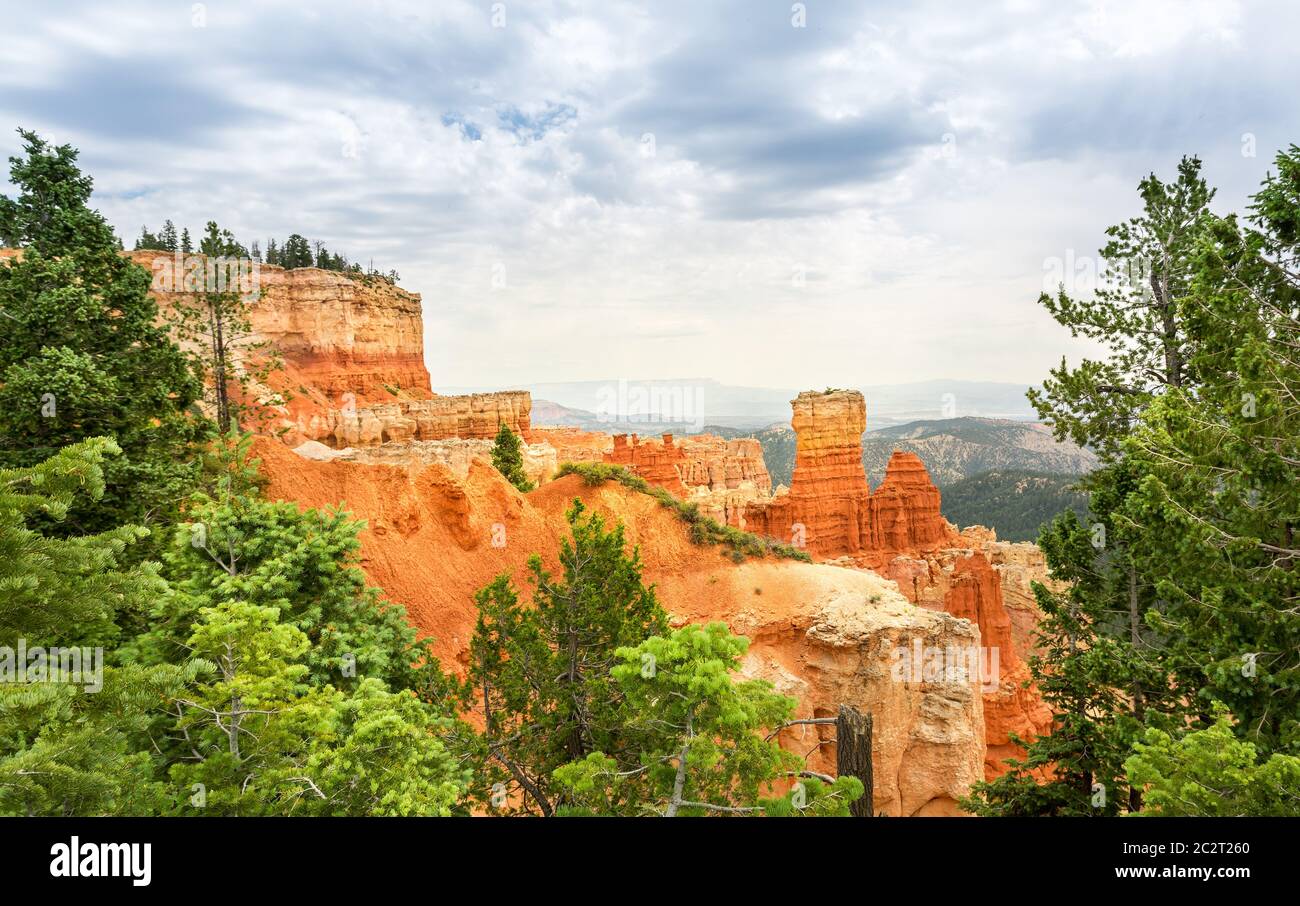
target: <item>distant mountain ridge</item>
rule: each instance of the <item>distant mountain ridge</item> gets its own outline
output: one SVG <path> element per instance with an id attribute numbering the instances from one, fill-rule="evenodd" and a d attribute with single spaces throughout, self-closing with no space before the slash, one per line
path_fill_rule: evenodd
<path id="1" fill-rule="evenodd" d="M 995 469 L 1023 470 L 1056 475 L 1082 475 L 1096 468 L 1097 460 L 1095 454 L 1068 441 L 1058 442 L 1045 425 L 1000 419 L 970 418 L 961 418 L 921 421 L 867 432 L 864 436 L 864 466 L 873 485 L 883 480 L 886 464 L 894 449 L 914 452 L 922 459 L 936 484 L 941 487 Z"/>
<path id="2" fill-rule="evenodd" d="M 1030 471 L 1045 474 L 1081 476 L 1097 466 L 1095 454 L 1069 442 L 1057 442 L 1045 426 L 1035 423 L 996 419 L 964 417 L 959 418 L 919 421 L 867 431 L 863 436 L 863 464 L 872 487 L 881 483 L 889 458 L 896 449 L 918 454 L 939 488 L 994 469 Z M 728 437 L 752 436 L 758 439 L 763 447 L 765 462 L 774 485 L 790 483 L 795 461 L 795 434 L 788 426 L 773 426 L 749 432 L 717 425 L 706 425 L 704 431 Z"/>

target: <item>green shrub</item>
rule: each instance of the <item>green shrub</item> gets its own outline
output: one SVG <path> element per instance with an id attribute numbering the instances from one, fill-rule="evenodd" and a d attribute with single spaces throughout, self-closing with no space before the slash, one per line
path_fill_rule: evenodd
<path id="1" fill-rule="evenodd" d="M 622 466 L 608 463 L 580 462 L 565 462 L 557 469 L 556 478 L 572 475 L 579 475 L 587 486 L 596 486 L 612 480 L 632 490 L 649 495 L 674 514 L 689 527 L 689 537 L 693 543 L 703 546 L 724 544 L 731 548 L 731 558 L 739 564 L 747 557 L 762 558 L 770 553 L 781 558 L 812 562 L 810 556 L 804 551 L 718 522 L 702 514 L 697 503 L 680 500 L 664 488 L 651 485 Z"/>

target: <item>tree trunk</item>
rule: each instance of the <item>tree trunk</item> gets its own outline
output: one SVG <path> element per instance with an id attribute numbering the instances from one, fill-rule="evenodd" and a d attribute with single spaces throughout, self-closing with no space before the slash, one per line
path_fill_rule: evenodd
<path id="1" fill-rule="evenodd" d="M 864 792 L 860 798 L 850 804 L 850 812 L 853 817 L 873 817 L 873 771 L 872 750 L 873 720 L 870 714 L 864 715 L 852 706 L 842 704 L 839 708 L 836 725 L 837 776 L 855 776 L 863 782 Z"/>
<path id="2" fill-rule="evenodd" d="M 1141 642 L 1139 604 L 1136 571 L 1134 567 L 1129 565 L 1129 606 L 1130 640 L 1135 658 Z M 1140 679 L 1135 679 L 1132 692 L 1133 698 L 1133 715 L 1140 724 L 1144 722 L 1145 710 L 1144 692 Z M 1131 812 L 1139 812 L 1142 806 L 1142 791 L 1138 786 L 1131 786 L 1129 793 L 1129 808 Z"/>

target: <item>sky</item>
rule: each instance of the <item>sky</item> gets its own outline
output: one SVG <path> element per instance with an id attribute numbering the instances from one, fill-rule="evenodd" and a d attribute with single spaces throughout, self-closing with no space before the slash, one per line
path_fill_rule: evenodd
<path id="1" fill-rule="evenodd" d="M 1271 2 L 830 2 L 396 2 L 0 3 L 0 155 L 15 153 L 19 125 L 76 146 L 96 185 L 94 202 L 127 241 L 168 218 L 195 231 L 214 218 L 246 243 L 298 232 L 387 272 L 423 298 L 427 363 L 435 386 L 514 386 L 543 381 L 698 378 L 759 387 L 857 386 L 943 378 L 1038 383 L 1055 363 L 1091 352 L 1035 304 L 1041 289 L 1096 257 L 1106 227 L 1138 213 L 1137 182 L 1149 172 L 1171 177 L 1182 154 L 1200 154 L 1220 212 L 1243 209 L 1278 149 L 1300 140 L 1300 60 L 1293 51 L 1300 11 L 1294 0 Z"/>

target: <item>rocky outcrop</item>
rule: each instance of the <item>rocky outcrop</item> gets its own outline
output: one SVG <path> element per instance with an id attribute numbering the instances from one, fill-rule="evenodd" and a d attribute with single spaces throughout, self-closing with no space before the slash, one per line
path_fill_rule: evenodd
<path id="1" fill-rule="evenodd" d="M 683 479 L 686 461 L 684 453 L 671 434 L 664 434 L 661 439 L 648 438 L 642 439 L 635 435 L 619 434 L 613 436 L 613 448 L 605 457 L 605 461 L 625 468 L 652 484 L 666 489 L 678 497 L 686 497 L 686 486 Z"/>
<path id="2" fill-rule="evenodd" d="M 490 463 L 493 441 L 482 439 L 449 438 L 437 440 L 414 440 L 369 446 L 333 449 L 309 440 L 293 450 L 299 455 L 320 461 L 339 461 L 400 466 L 414 468 L 435 463 L 446 467 L 452 474 L 462 478 L 466 478 L 476 458 Z M 527 443 L 520 446 L 525 476 L 536 485 L 553 478 L 557 468 L 556 451 L 550 445 L 542 443 Z"/>
<path id="3" fill-rule="evenodd" d="M 452 438 L 473 439 L 493 439 L 503 423 L 520 436 L 529 431 L 530 395 L 527 391 L 502 391 L 460 396 L 436 396 L 431 399 L 402 401 L 354 409 L 331 410 L 318 422 L 309 422 L 303 432 L 308 438 L 319 439 L 338 447 L 374 445 L 384 443 L 402 443 L 413 440 L 430 441 Z"/>
<path id="4" fill-rule="evenodd" d="M 248 293 L 250 334 L 234 344 L 238 367 L 255 365 L 272 348 L 278 358 L 264 385 L 254 383 L 249 394 L 269 420 L 262 427 L 295 447 L 312 440 L 337 448 L 458 438 L 491 439 L 503 422 L 522 435 L 530 429 L 531 397 L 524 390 L 448 397 L 433 394 L 424 361 L 421 297 L 378 277 L 311 268 L 290 269 L 244 261 L 243 277 L 234 288 Z M 153 273 L 152 292 L 165 316 L 179 307 L 196 305 L 197 291 L 208 288 L 205 256 L 138 251 L 127 254 Z"/>
<path id="5" fill-rule="evenodd" d="M 971 621 L 980 627 L 986 664 L 992 669 L 991 682 L 983 685 L 986 740 L 985 773 L 989 780 L 1004 772 L 1006 758 L 1023 756 L 1023 750 L 1012 742 L 1011 734 L 1028 739 L 1051 728 L 1051 713 L 1032 684 L 1026 657 L 1030 645 L 1025 628 L 1015 625 L 1003 586 L 1002 576 L 981 550 L 950 547 L 894 557 L 878 571 L 895 581 L 900 589 L 913 603 Z M 1032 611 L 1034 622 L 1038 614 L 1036 607 Z"/>
<path id="6" fill-rule="evenodd" d="M 801 393 L 793 402 L 792 424 L 796 433 L 796 462 L 789 492 L 749 507 L 744 515 L 751 531 L 805 548 L 817 556 L 858 553 L 864 546 L 864 528 L 869 510 L 869 490 L 861 463 L 861 436 L 866 424 L 865 401 L 859 391 L 809 392 Z"/>
<path id="7" fill-rule="evenodd" d="M 952 528 L 940 513 L 940 493 L 933 483 L 920 459 L 913 454 L 899 451 L 894 453 L 889 461 L 882 484 L 870 496 L 869 517 L 870 535 L 867 548 L 874 551 L 906 551 L 924 549 L 943 542 L 952 536 Z"/>
<path id="8" fill-rule="evenodd" d="M 755 438 L 724 439 L 713 435 L 703 434 L 684 438 L 681 443 L 686 461 L 682 478 L 687 487 L 706 489 L 710 491 L 735 490 L 751 486 L 756 496 L 767 497 L 771 492 L 771 480 L 765 465 L 761 443 Z"/>
<path id="9" fill-rule="evenodd" d="M 872 494 L 861 461 L 861 437 L 866 425 L 865 402 L 859 391 L 811 392 L 803 392 L 793 402 L 792 424 L 796 433 L 796 463 L 789 491 L 747 508 L 745 518 L 752 531 L 805 547 L 816 556 L 878 555 L 893 551 L 908 551 L 934 545 L 956 533 L 940 514 L 940 495 L 919 459 L 912 454 L 896 453 L 890 462 L 884 481 Z"/>
<path id="10" fill-rule="evenodd" d="M 314 268 L 283 269 L 277 266 L 247 263 L 248 285 L 239 288 L 261 292 L 248 308 L 254 341 L 269 341 L 293 370 L 295 378 L 330 399 L 351 392 L 358 400 L 396 393 L 429 396 L 430 378 L 424 363 L 421 297 L 379 278 Z M 130 251 L 132 260 L 152 271 L 152 290 L 162 309 L 172 309 L 179 303 L 193 304 L 197 297 L 190 289 L 207 288 L 207 259 L 200 255 L 179 255 L 154 251 Z"/>
<path id="11" fill-rule="evenodd" d="M 641 438 L 637 435 L 613 435 L 611 448 L 603 455 L 604 461 L 622 466 L 649 482 L 695 504 L 702 514 L 721 523 L 746 529 L 745 512 L 750 503 L 767 499 L 770 493 L 770 478 L 763 462 L 761 445 L 751 438 L 727 440 L 713 435 L 699 435 L 678 440 L 666 432 L 660 439 Z"/>
<path id="12" fill-rule="evenodd" d="M 549 445 L 555 450 L 558 462 L 605 462 L 605 455 L 611 451 L 613 443 L 611 435 L 603 432 L 594 432 L 567 426 L 541 426 L 533 425 L 524 436 L 529 442 Z"/>
<path id="13" fill-rule="evenodd" d="M 1050 714 L 1029 681 L 1025 639 L 1038 615 L 1030 601 L 1022 608 L 1009 608 L 1003 595 L 1002 576 L 981 549 L 995 551 L 1007 575 L 1016 577 L 1015 597 L 1024 598 L 1029 572 L 1016 566 L 1029 553 L 1000 549 L 992 533 L 961 536 L 941 515 L 941 497 L 920 459 L 910 452 L 894 452 L 880 487 L 871 492 L 861 462 L 861 434 L 865 427 L 865 401 L 857 391 L 805 392 L 792 402 L 797 440 L 794 476 L 789 491 L 747 507 L 744 516 L 748 529 L 798 545 L 800 540 L 815 556 L 835 558 L 846 566 L 871 569 L 895 581 L 903 594 L 916 604 L 966 620 L 979 627 L 983 643 L 983 665 L 989 673 L 982 684 L 987 742 L 985 775 L 992 778 L 1002 772 L 1005 759 L 1022 753 L 1011 741 L 1012 733 L 1028 739 L 1050 726 Z"/>
<path id="14" fill-rule="evenodd" d="M 1013 643 L 1019 656 L 1026 661 L 1037 649 L 1035 634 L 1041 615 L 1033 589 L 1033 584 L 1041 584 L 1051 591 L 1059 593 L 1066 590 L 1067 584 L 1052 579 L 1042 549 L 1030 542 L 999 542 L 993 529 L 976 525 L 962 530 L 960 546 L 982 552 L 999 576 L 1003 602 L 1010 617 Z"/>
<path id="15" fill-rule="evenodd" d="M 851 703 L 874 714 L 875 809 L 890 815 L 954 814 L 957 801 L 981 775 L 985 736 L 979 688 L 958 678 L 898 675 L 892 652 L 916 644 L 939 650 L 979 645 L 978 627 L 968 621 L 913 606 L 890 581 L 866 571 L 767 558 L 735 565 L 715 548 L 695 545 L 677 517 L 651 497 L 609 482 L 594 488 L 569 475 L 522 496 L 480 458 L 471 458 L 465 470 L 438 463 L 397 467 L 339 460 L 320 462 L 301 458 L 265 437 L 257 442 L 272 497 L 318 507 L 343 502 L 367 524 L 361 535 L 362 565 L 370 580 L 406 608 L 420 631 L 435 637 L 435 650 L 449 668 L 462 670 L 476 617 L 472 594 L 503 571 L 522 579 L 528 557 L 537 552 L 548 570 L 557 571 L 558 539 L 568 533 L 563 514 L 577 496 L 594 512 L 625 527 L 627 544 L 639 549 L 646 583 L 654 583 L 675 624 L 721 620 L 753 640 L 742 667 L 746 675 L 764 677 L 798 700 L 797 717 L 832 715 L 840 703 Z M 780 742 L 801 754 L 813 748 L 818 738 L 812 727 L 786 729 Z M 811 755 L 812 764 L 823 771 L 834 765 L 834 747 L 827 743 Z"/>

